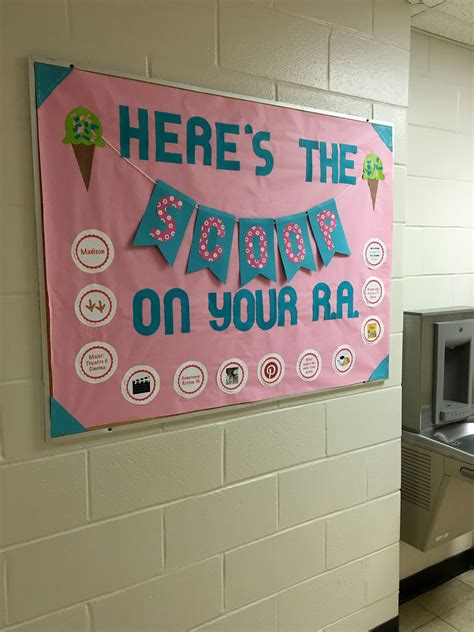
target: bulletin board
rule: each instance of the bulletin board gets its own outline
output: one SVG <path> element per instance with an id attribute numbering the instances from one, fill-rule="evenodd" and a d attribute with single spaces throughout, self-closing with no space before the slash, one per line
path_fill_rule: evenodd
<path id="1" fill-rule="evenodd" d="M 389 371 L 390 293 L 392 246 L 393 137 L 391 125 L 191 87 L 84 69 L 68 64 L 31 60 L 33 139 L 35 152 L 45 331 L 44 341 L 50 434 L 54 437 L 191 412 L 387 379 Z"/>

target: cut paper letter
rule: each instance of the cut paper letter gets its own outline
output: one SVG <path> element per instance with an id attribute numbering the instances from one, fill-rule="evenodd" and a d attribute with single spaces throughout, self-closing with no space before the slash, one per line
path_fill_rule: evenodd
<path id="1" fill-rule="evenodd" d="M 312 232 L 317 244 L 323 263 L 327 267 L 335 254 L 340 254 L 349 256 L 351 253 L 334 198 L 327 201 L 314 207 L 308 211 L 308 215 Z"/>
<path id="2" fill-rule="evenodd" d="M 167 262 L 172 266 L 175 260 L 180 247 L 187 227 L 196 205 L 195 201 L 162 181 L 158 181 L 152 194 L 140 224 L 133 243 L 134 246 L 146 246 L 153 245 L 157 247 Z"/>
<path id="3" fill-rule="evenodd" d="M 306 213 L 303 212 L 276 219 L 276 223 L 280 255 L 282 260 L 287 279 L 289 282 L 300 268 L 304 268 L 315 271 L 317 269 L 310 242 Z"/>
<path id="4" fill-rule="evenodd" d="M 276 281 L 275 245 L 274 232 L 274 219 L 250 218 L 242 218 L 239 222 L 239 245 L 240 275 L 241 285 L 244 285 L 259 275 L 274 281 Z"/>
<path id="5" fill-rule="evenodd" d="M 226 283 L 229 263 L 232 246 L 232 242 L 236 219 L 234 215 L 207 207 L 199 206 L 191 247 L 187 271 L 189 273 L 208 268 L 221 282 Z"/>

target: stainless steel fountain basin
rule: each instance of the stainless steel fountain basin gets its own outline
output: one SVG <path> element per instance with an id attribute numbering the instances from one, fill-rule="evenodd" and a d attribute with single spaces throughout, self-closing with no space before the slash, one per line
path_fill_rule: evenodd
<path id="1" fill-rule="evenodd" d="M 474 465 L 474 421 L 466 421 L 462 422 L 452 423 L 445 426 L 433 426 L 418 433 L 403 431 L 403 439 L 408 442 L 434 451 L 449 457 L 460 459 L 465 462 Z"/>

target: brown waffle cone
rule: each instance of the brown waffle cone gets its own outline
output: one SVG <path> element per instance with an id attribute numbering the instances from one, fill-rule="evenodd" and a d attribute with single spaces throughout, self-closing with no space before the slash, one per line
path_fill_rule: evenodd
<path id="1" fill-rule="evenodd" d="M 375 209 L 376 201 L 379 182 L 378 180 L 373 179 L 369 179 L 367 180 L 370 191 L 373 209 L 374 211 Z"/>
<path id="2" fill-rule="evenodd" d="M 76 160 L 80 170 L 86 189 L 88 191 L 91 175 L 93 158 L 95 149 L 95 145 L 73 144 L 72 146 L 75 154 Z"/>

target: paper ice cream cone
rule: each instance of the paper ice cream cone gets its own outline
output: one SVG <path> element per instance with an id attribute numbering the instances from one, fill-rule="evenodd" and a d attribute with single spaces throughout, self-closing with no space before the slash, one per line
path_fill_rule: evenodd
<path id="1" fill-rule="evenodd" d="M 376 201 L 379 182 L 379 180 L 369 180 L 371 179 L 367 180 L 367 181 L 370 191 L 371 198 L 372 202 L 373 210 L 375 210 Z"/>
<path id="2" fill-rule="evenodd" d="M 95 147 L 105 147 L 105 141 L 102 136 L 102 124 L 96 115 L 92 112 L 82 107 L 77 107 L 67 114 L 65 121 L 65 130 L 66 134 L 63 140 L 63 143 L 72 145 L 78 166 L 80 170 L 86 189 L 89 189 Z"/>
<path id="3" fill-rule="evenodd" d="M 367 181 L 369 187 L 373 210 L 375 211 L 376 200 L 379 182 L 385 180 L 385 176 L 383 172 L 383 163 L 380 157 L 373 153 L 369 153 L 365 158 L 363 168 L 363 173 L 362 178 Z"/>
<path id="4" fill-rule="evenodd" d="M 79 145 L 72 145 L 78 166 L 80 170 L 86 189 L 88 191 L 91 175 L 93 158 L 95 149 L 95 145 L 85 145 L 81 144 Z"/>

